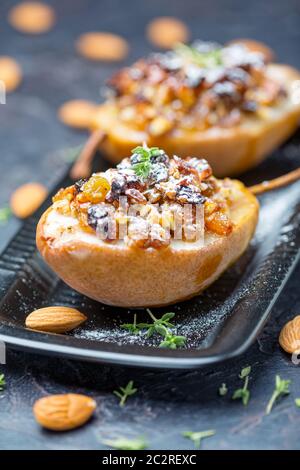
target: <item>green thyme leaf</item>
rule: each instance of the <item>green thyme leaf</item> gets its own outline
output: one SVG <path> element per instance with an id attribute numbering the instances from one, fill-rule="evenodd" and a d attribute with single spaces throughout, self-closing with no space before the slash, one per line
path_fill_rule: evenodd
<path id="1" fill-rule="evenodd" d="M 2 207 L 4 208 L 0 208 L 0 224 L 4 224 L 8 221 L 12 214 L 12 212 L 10 208 L 8 207 Z"/>
<path id="2" fill-rule="evenodd" d="M 172 349 L 176 349 L 179 347 L 185 346 L 186 338 L 185 336 L 174 335 L 171 329 L 175 327 L 175 325 L 169 321 L 175 316 L 175 312 L 170 312 L 163 314 L 161 318 L 156 318 L 150 309 L 146 309 L 148 313 L 152 320 L 152 323 L 136 323 L 136 314 L 134 317 L 134 321 L 131 325 L 131 323 L 122 324 L 120 327 L 127 330 L 132 334 L 138 334 L 144 330 L 145 330 L 145 336 L 147 339 L 151 337 L 155 334 L 157 334 L 163 337 L 163 341 L 159 345 L 159 347 Z"/>
<path id="3" fill-rule="evenodd" d="M 119 437 L 113 440 L 104 440 L 103 443 L 109 447 L 111 447 L 118 450 L 142 450 L 147 448 L 148 444 L 146 440 L 142 437 L 137 437 L 133 439 L 129 439 L 125 437 Z"/>
<path id="4" fill-rule="evenodd" d="M 287 380 L 281 379 L 279 375 L 276 375 L 275 382 L 275 388 L 266 408 L 266 415 L 270 414 L 275 403 L 278 399 L 279 398 L 290 393 L 289 386 L 291 382 L 291 380 Z"/>
<path id="5" fill-rule="evenodd" d="M 233 400 L 240 399 L 241 399 L 244 406 L 247 406 L 250 398 L 250 391 L 248 390 L 249 380 L 249 375 L 251 371 L 251 366 L 250 366 L 243 368 L 240 373 L 239 376 L 240 379 L 244 379 L 244 383 L 243 387 L 238 389 L 234 391 L 232 398 Z"/>
<path id="6" fill-rule="evenodd" d="M 185 345 L 186 337 L 184 336 L 180 336 L 174 335 L 170 329 L 174 327 L 174 325 L 168 321 L 173 318 L 174 318 L 175 314 L 174 312 L 165 314 L 159 319 L 154 316 L 150 309 L 146 309 L 153 321 L 153 325 L 150 329 L 152 335 L 154 331 L 164 337 L 164 339 L 159 345 L 160 349 L 161 348 L 177 349 L 177 347 L 181 347 Z M 148 338 L 149 336 L 149 329 L 148 331 Z"/>
<path id="7" fill-rule="evenodd" d="M 145 143 L 143 146 L 138 146 L 132 150 L 132 154 L 139 156 L 138 162 L 132 164 L 132 167 L 136 175 L 145 180 L 149 175 L 152 167 L 152 161 L 153 157 L 157 157 L 165 152 L 157 147 L 153 147 L 149 148 Z"/>
<path id="8" fill-rule="evenodd" d="M 215 67 L 222 64 L 221 48 L 217 48 L 211 51 L 207 52 L 201 52 L 196 48 L 190 45 L 182 44 L 184 43 L 178 43 L 175 48 L 175 52 L 186 60 L 187 60 L 201 67 L 206 68 L 210 68 Z"/>
<path id="9" fill-rule="evenodd" d="M 300 408 L 300 398 L 296 398 L 295 401 L 295 405 Z"/>
<path id="10" fill-rule="evenodd" d="M 227 394 L 228 390 L 228 389 L 225 383 L 221 383 L 223 384 L 219 387 L 219 395 L 221 396 L 225 396 Z"/>
<path id="11" fill-rule="evenodd" d="M 3 391 L 6 384 L 5 378 L 4 374 L 0 374 L 0 391 Z"/>
<path id="12" fill-rule="evenodd" d="M 130 333 L 135 335 L 140 333 L 140 331 L 134 324 L 130 323 L 127 323 L 120 325 L 120 328 L 128 330 Z"/>
<path id="13" fill-rule="evenodd" d="M 243 379 L 248 376 L 251 372 L 251 366 L 246 366 L 248 367 L 243 368 L 240 373 L 239 377 L 242 379 Z"/>
<path id="14" fill-rule="evenodd" d="M 162 336 L 166 337 L 168 335 L 168 331 L 166 327 L 163 325 L 158 323 L 154 325 L 154 328 L 156 332 Z"/>
<path id="15" fill-rule="evenodd" d="M 171 313 L 166 313 L 161 317 L 161 321 L 162 321 L 166 322 L 175 317 L 175 313 L 173 312 L 169 312 Z"/>
<path id="16" fill-rule="evenodd" d="M 148 329 L 147 333 L 146 334 L 146 338 L 148 338 L 152 337 L 155 332 L 155 328 L 152 324 Z"/>
<path id="17" fill-rule="evenodd" d="M 124 406 L 128 397 L 131 396 L 137 392 L 137 388 L 135 388 L 133 387 L 134 383 L 133 381 L 129 381 L 126 387 L 119 387 L 119 389 L 118 390 L 114 390 L 113 392 L 120 400 L 121 401 L 119 403 L 122 408 Z"/>
<path id="18" fill-rule="evenodd" d="M 196 448 L 199 448 L 201 443 L 202 439 L 210 437 L 214 435 L 215 435 L 216 431 L 214 430 L 208 430 L 206 431 L 197 432 L 187 431 L 183 432 L 182 435 L 187 438 L 191 440 L 194 444 Z"/>
<path id="19" fill-rule="evenodd" d="M 176 336 L 171 334 L 167 334 L 165 338 L 159 345 L 160 348 L 166 348 L 173 349 L 177 349 L 177 347 L 181 347 L 185 345 L 186 337 L 184 336 Z"/>
<path id="20" fill-rule="evenodd" d="M 139 177 L 146 180 L 149 175 L 151 170 L 151 165 L 150 161 L 141 161 L 141 162 L 134 164 L 133 167 L 135 174 Z"/>
<path id="21" fill-rule="evenodd" d="M 237 389 L 234 393 L 232 397 L 233 400 L 237 399 L 241 399 L 244 406 L 247 406 L 248 403 L 250 398 L 250 394 L 249 390 L 245 389 L 245 391 L 242 387 L 242 389 Z"/>
<path id="22" fill-rule="evenodd" d="M 168 321 L 172 318 L 174 318 L 175 314 L 174 312 L 165 314 L 159 319 L 156 318 L 153 314 L 150 309 L 146 309 L 153 321 L 153 327 L 160 326 L 161 326 L 169 328 L 174 328 L 175 325 Z M 166 332 L 165 331 L 161 334 L 164 336 Z"/>
<path id="23" fill-rule="evenodd" d="M 131 325 L 131 323 L 128 323 L 120 325 L 120 329 L 121 328 L 128 330 L 130 333 L 135 335 L 140 333 L 140 332 L 142 328 L 136 323 L 137 316 L 138 315 L 134 314 L 134 321 Z"/>

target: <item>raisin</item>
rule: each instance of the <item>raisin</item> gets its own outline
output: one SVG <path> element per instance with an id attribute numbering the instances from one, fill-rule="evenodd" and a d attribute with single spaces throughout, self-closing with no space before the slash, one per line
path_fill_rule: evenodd
<path id="1" fill-rule="evenodd" d="M 221 83 L 216 83 L 212 89 L 215 94 L 222 99 L 227 101 L 229 103 L 235 103 L 239 102 L 240 98 L 240 94 L 238 93 L 234 84 L 228 81 L 225 81 Z"/>
<path id="2" fill-rule="evenodd" d="M 96 205 L 91 205 L 88 209 L 88 215 L 87 219 L 88 221 L 88 225 L 96 231 L 98 228 L 99 224 L 107 223 L 108 221 L 109 212 L 106 206 L 99 204 L 94 204 Z"/>
<path id="3" fill-rule="evenodd" d="M 258 107 L 258 106 L 256 102 L 252 100 L 247 100 L 249 101 L 245 101 L 242 105 L 242 110 L 246 112 L 253 113 L 257 111 Z"/>
<path id="4" fill-rule="evenodd" d="M 74 187 L 75 185 L 75 190 L 77 194 L 80 192 L 82 192 L 82 189 L 84 185 L 87 181 L 87 178 L 82 178 L 84 179 L 81 179 L 75 182 Z"/>
<path id="5" fill-rule="evenodd" d="M 126 178 L 122 175 L 118 174 L 118 176 L 114 177 L 111 183 L 111 189 L 106 198 L 109 202 L 117 201 L 122 194 L 125 194 L 126 186 Z"/>
<path id="6" fill-rule="evenodd" d="M 176 191 L 176 200 L 180 203 L 198 204 L 202 204 L 204 203 L 206 199 L 201 193 L 194 191 L 191 187 L 185 186 L 179 186 Z"/>
<path id="7" fill-rule="evenodd" d="M 233 82 L 240 85 L 245 85 L 249 84 L 250 77 L 248 73 L 244 70 L 240 68 L 236 67 L 237 68 L 229 69 L 226 73 L 226 78 L 231 82 Z"/>
<path id="8" fill-rule="evenodd" d="M 137 164 L 141 162 L 141 155 L 137 153 L 135 153 L 130 157 L 130 161 L 131 165 L 133 165 Z"/>
<path id="9" fill-rule="evenodd" d="M 169 159 L 168 155 L 162 152 L 161 152 L 156 155 L 152 155 L 150 158 L 150 162 L 153 163 L 161 163 L 165 165 L 168 165 L 169 161 Z"/>

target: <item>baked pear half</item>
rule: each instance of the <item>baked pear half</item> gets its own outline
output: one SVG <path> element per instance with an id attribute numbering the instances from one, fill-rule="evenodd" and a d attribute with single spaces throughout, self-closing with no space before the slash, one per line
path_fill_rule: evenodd
<path id="1" fill-rule="evenodd" d="M 110 98 L 98 107 L 91 120 L 91 132 L 101 128 L 106 135 L 99 147 L 113 163 L 118 163 L 120 159 L 129 154 L 132 148 L 144 142 L 164 149 L 170 155 L 176 154 L 184 158 L 190 155 L 205 155 L 216 176 L 221 177 L 236 175 L 257 165 L 269 154 L 289 137 L 297 128 L 300 115 L 299 85 L 300 73 L 290 66 L 270 63 L 271 55 L 265 53 L 265 47 L 253 49 L 253 44 L 245 42 L 229 44 L 225 46 L 197 41 L 190 46 L 180 44 L 175 50 L 164 53 L 154 54 L 135 63 L 130 67 L 124 68 L 109 80 Z"/>
<path id="2" fill-rule="evenodd" d="M 53 199 L 53 205 L 42 215 L 37 228 L 37 246 L 43 258 L 66 283 L 76 290 L 102 303 L 125 307 L 140 307 L 161 306 L 181 301 L 196 295 L 215 281 L 246 249 L 255 230 L 258 216 L 258 202 L 254 195 L 239 181 L 230 179 L 218 180 L 212 174 L 212 170 L 206 160 L 194 158 L 182 159 L 176 156 L 171 158 L 162 150 L 144 145 L 134 149 L 130 157 L 123 160 L 118 166 L 101 173 L 95 173 L 88 179 L 79 181 L 65 189 L 61 189 Z"/>

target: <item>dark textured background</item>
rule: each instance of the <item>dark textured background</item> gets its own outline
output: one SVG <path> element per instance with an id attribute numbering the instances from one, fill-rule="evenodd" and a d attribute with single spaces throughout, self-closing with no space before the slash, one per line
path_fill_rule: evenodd
<path id="1" fill-rule="evenodd" d="M 299 370 L 278 347 L 277 336 L 286 319 L 300 312 L 299 285 L 300 266 L 297 268 L 273 311 L 272 318 L 255 344 L 240 358 L 215 367 L 194 371 L 154 371 L 94 365 L 9 351 L 6 366 L 0 366 L 0 372 L 6 373 L 7 387 L 0 395 L 0 449 L 102 449 L 101 439 L 121 434 L 131 436 L 146 434 L 152 449 L 185 449 L 193 447 L 180 435 L 183 430 L 216 429 L 217 435 L 202 442 L 205 449 L 253 449 L 300 448 L 299 438 L 300 410 L 295 407 L 294 398 L 300 395 Z M 300 67 L 300 4 L 298 0 L 263 2 L 257 0 L 249 2 L 213 0 L 154 0 L 146 2 L 135 0 L 57 0 L 49 2 L 55 6 L 58 17 L 57 25 L 50 33 L 36 37 L 22 35 L 11 29 L 5 20 L 9 7 L 17 2 L 2 0 L 0 7 L 0 54 L 14 56 L 21 63 L 25 76 L 21 87 L 7 98 L 7 105 L 0 105 L 1 177 L 0 206 L 4 205 L 15 187 L 30 180 L 40 181 L 51 187 L 63 171 L 66 164 L 61 157 L 61 149 L 82 143 L 85 135 L 65 128 L 57 121 L 56 110 L 60 103 L 73 98 L 98 99 L 100 84 L 120 65 L 92 64 L 74 54 L 74 41 L 80 33 L 92 30 L 106 30 L 120 33 L 129 39 L 132 47 L 128 62 L 151 49 L 144 36 L 144 29 L 148 20 L 157 15 L 175 15 L 185 20 L 192 30 L 194 38 L 224 41 L 237 37 L 252 37 L 265 41 L 276 49 L 280 60 Z M 91 423 L 72 433 L 56 434 L 41 430 L 32 419 L 31 407 L 36 398 L 48 393 L 78 392 L 86 393 L 96 398 L 98 405 L 97 413 Z M 264 416 L 264 408 L 272 392 L 275 373 L 292 380 L 291 395 L 280 402 L 269 417 Z M 250 382 L 251 400 L 247 408 L 230 399 L 233 390 L 241 385 L 237 375 L 242 367 L 249 364 L 253 365 Z M 119 406 L 112 390 L 130 380 L 134 380 L 139 390 L 123 410 Z M 13 219 L 5 226 L 0 226 L 0 250 L 19 226 L 19 222 Z M 225 381 L 231 390 L 227 397 L 218 397 L 217 389 Z"/>

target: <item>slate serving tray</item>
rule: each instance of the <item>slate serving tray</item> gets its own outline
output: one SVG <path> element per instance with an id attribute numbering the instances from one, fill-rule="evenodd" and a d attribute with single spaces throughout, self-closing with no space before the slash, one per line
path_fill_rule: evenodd
<path id="1" fill-rule="evenodd" d="M 30 350 L 50 355 L 64 356 L 90 361 L 148 367 L 169 368 L 194 368 L 219 362 L 242 353 L 254 340 L 271 313 L 274 304 L 299 258 L 300 234 L 299 220 L 300 216 L 300 181 L 286 188 L 260 196 L 261 209 L 259 224 L 254 239 L 245 254 L 218 281 L 202 294 L 191 300 L 169 307 L 152 310 L 157 316 L 169 311 L 174 311 L 177 334 L 187 336 L 187 348 L 172 350 L 158 348 L 159 338 L 146 339 L 143 335 L 135 337 L 119 327 L 123 323 L 133 321 L 133 313 L 137 313 L 138 321 L 149 320 L 145 310 L 131 310 L 105 306 L 79 294 L 64 284 L 42 260 L 35 247 L 35 229 L 39 216 L 51 202 L 50 197 L 36 214 L 25 222 L 23 226 L 0 256 L 0 338 L 13 348 Z M 67 335 L 48 334 L 31 331 L 24 328 L 25 316 L 36 308 L 49 305 L 64 305 L 76 307 L 88 316 L 88 321 L 80 328 Z M 259 167 L 242 178 L 248 185 L 279 175 L 300 166 L 300 134 L 298 133 L 283 147 Z M 58 188 L 71 183 L 66 175 L 53 190 L 54 194 Z M 101 158 L 96 165 L 105 166 Z"/>

